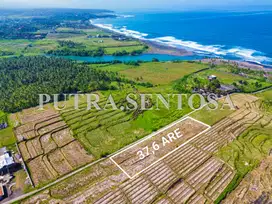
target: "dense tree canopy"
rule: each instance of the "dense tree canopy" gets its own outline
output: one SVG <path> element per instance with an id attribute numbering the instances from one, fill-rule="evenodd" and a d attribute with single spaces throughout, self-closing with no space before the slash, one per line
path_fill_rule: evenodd
<path id="1" fill-rule="evenodd" d="M 0 91 L 1 95 L 0 100 L 0 110 L 8 112 L 14 112 L 19 111 L 25 108 L 32 107 L 38 105 L 38 94 L 42 94 L 75 93 L 79 91 L 84 92 L 88 92 L 98 90 L 105 90 L 110 89 L 111 83 L 115 81 L 120 82 L 133 83 L 118 76 L 118 74 L 113 72 L 107 72 L 94 69 L 86 65 L 63 59 L 50 57 L 26 57 L 2 59 L 0 61 Z"/>
<path id="2" fill-rule="evenodd" d="M 66 47 L 62 49 L 60 49 L 48 51 L 48 54 L 58 56 L 80 56 L 84 57 L 87 56 L 96 57 L 100 57 L 104 55 L 105 54 L 104 49 L 100 48 L 95 49 L 95 50 L 77 49 L 71 49 Z"/>

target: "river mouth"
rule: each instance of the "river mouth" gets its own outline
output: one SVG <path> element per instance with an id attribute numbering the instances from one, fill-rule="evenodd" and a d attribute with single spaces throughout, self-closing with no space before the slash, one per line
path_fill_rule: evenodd
<path id="1" fill-rule="evenodd" d="M 162 54 L 141 54 L 143 55 L 131 56 L 109 56 L 109 55 L 98 57 L 88 57 L 74 56 L 61 56 L 61 58 L 62 58 L 79 61 L 90 62 L 108 62 L 117 60 L 120 61 L 124 62 L 135 61 L 152 61 L 155 59 L 159 60 L 160 61 L 172 61 L 179 60 L 183 61 L 194 60 L 200 60 L 205 58 L 206 57 L 197 55 L 187 56 L 177 56 Z"/>

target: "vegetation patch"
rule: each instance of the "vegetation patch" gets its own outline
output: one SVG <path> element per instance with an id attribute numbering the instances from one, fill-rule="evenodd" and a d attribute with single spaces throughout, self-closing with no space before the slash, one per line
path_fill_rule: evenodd
<path id="1" fill-rule="evenodd" d="M 58 58 L 38 57 L 19 57 L 21 58 L 0 59 L 0 79 L 1 77 L 0 86 L 1 97 L 0 102 L 0 110 L 7 112 L 14 112 L 19 111 L 25 108 L 33 107 L 39 105 L 39 99 L 38 94 L 75 93 L 79 91 L 84 92 L 89 92 L 97 90 L 106 90 L 111 89 L 111 83 L 115 81 L 122 83 L 133 83 L 133 82 L 122 78 L 117 73 L 111 72 L 104 72 L 100 70 L 93 69 L 85 65 L 76 63 L 71 61 Z"/>
<path id="2" fill-rule="evenodd" d="M 206 66 L 207 65 L 203 64 L 184 62 L 179 63 L 167 62 L 164 63 L 160 62 L 152 62 L 148 63 L 141 63 L 139 67 L 132 67 L 126 70 L 123 70 L 119 72 L 120 74 L 124 75 L 129 78 L 138 81 L 149 82 L 156 85 L 162 84 L 160 85 L 168 84 L 188 74 L 190 74 L 196 71 L 198 71 L 206 67 Z"/>
<path id="3" fill-rule="evenodd" d="M 11 123 L 9 122 L 8 115 L 1 111 L 0 112 L 0 124 L 6 124 L 9 126 L 0 130 L 0 149 L 1 147 L 5 147 L 7 146 L 11 148 L 15 148 L 13 147 L 12 147 L 16 141 L 13 131 L 13 127 Z"/>
<path id="4" fill-rule="evenodd" d="M 217 65 L 209 66 L 209 69 L 187 75 L 178 80 L 174 83 L 173 88 L 181 92 L 189 92 L 193 91 L 202 92 L 212 92 L 218 94 L 234 92 L 243 92 L 250 93 L 271 86 L 271 81 L 268 76 L 265 75 L 263 71 L 244 71 L 244 69 L 235 68 L 234 66 Z"/>
<path id="5" fill-rule="evenodd" d="M 220 203 L 221 200 L 225 198 L 228 193 L 229 193 L 236 188 L 244 177 L 255 168 L 256 168 L 265 157 L 269 155 L 272 147 L 272 131 L 271 126 L 269 127 L 267 125 L 271 123 L 271 119 L 264 124 L 257 126 L 250 127 L 248 130 L 241 135 L 234 141 L 230 144 L 220 150 L 216 155 L 233 167 L 236 171 L 236 175 L 232 181 L 229 185 L 219 197 L 215 203 Z"/>

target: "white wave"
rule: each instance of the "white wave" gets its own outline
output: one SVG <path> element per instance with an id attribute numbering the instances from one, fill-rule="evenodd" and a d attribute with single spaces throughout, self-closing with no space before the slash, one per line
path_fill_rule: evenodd
<path id="1" fill-rule="evenodd" d="M 226 55 L 226 54 L 221 48 L 223 47 L 220 45 L 203 45 L 196 43 L 198 42 L 190 41 L 185 41 L 174 38 L 176 37 L 169 36 L 165 36 L 167 37 L 163 37 L 151 39 L 153 41 L 160 43 L 166 44 L 173 47 L 182 47 L 191 49 L 195 51 L 200 51 L 208 53 L 213 53 L 219 55 Z"/>
<path id="2" fill-rule="evenodd" d="M 261 63 L 266 62 L 272 62 L 272 58 L 271 58 L 264 56 L 264 53 L 251 49 L 247 49 L 240 47 L 235 47 L 230 49 L 226 49 L 226 46 L 220 45 L 203 45 L 193 41 L 184 41 L 171 36 L 165 36 L 167 37 L 163 37 L 151 39 L 151 41 L 168 45 L 169 46 L 186 48 L 199 54 L 213 54 L 219 57 L 233 56 L 244 60 L 253 62 L 261 64 Z"/>
<path id="3" fill-rule="evenodd" d="M 136 16 L 132 15 L 119 15 L 120 17 L 127 18 L 134 18 Z"/>
<path id="4" fill-rule="evenodd" d="M 143 39 L 149 35 L 145 33 L 141 33 L 137 31 L 127 29 L 126 26 L 122 26 L 124 27 L 117 29 L 119 28 L 115 28 L 112 24 L 96 24 L 94 23 L 92 24 L 103 29 L 106 29 L 122 35 L 124 35 L 128 37 L 132 37 L 138 39 Z"/>
<path id="5" fill-rule="evenodd" d="M 244 57 L 250 57 L 257 51 L 250 49 L 244 49 L 240 47 L 236 47 L 236 48 L 229 49 L 228 51 L 229 53 L 233 53 Z"/>
<path id="6" fill-rule="evenodd" d="M 154 38 L 153 39 L 147 38 L 148 34 L 139 32 L 138 31 L 130 30 L 125 26 L 119 28 L 115 27 L 111 24 L 97 24 L 91 21 L 91 23 L 98 27 L 112 31 L 119 34 L 138 39 L 143 40 L 151 41 L 169 46 L 179 48 L 183 48 L 195 52 L 195 53 L 204 55 L 206 54 L 224 58 L 225 57 L 232 56 L 241 59 L 261 64 L 262 63 L 266 62 L 272 63 L 272 58 L 267 57 L 262 53 L 258 51 L 252 49 L 248 49 L 241 47 L 226 48 L 226 46 L 222 45 L 203 45 L 193 41 L 186 41 L 178 39 L 172 36 L 169 36 Z"/>
<path id="7" fill-rule="evenodd" d="M 118 14 L 113 15 L 117 18 L 133 18 L 136 16 L 132 15 L 128 15 Z"/>
<path id="8" fill-rule="evenodd" d="M 231 49 L 230 50 L 229 48 L 228 53 L 232 54 L 236 56 L 238 56 L 248 61 L 256 62 L 257 63 L 261 64 L 263 62 L 272 62 L 272 59 L 268 57 L 264 56 L 265 55 L 261 52 L 255 50 L 242 48 L 243 47 L 236 47 Z"/>

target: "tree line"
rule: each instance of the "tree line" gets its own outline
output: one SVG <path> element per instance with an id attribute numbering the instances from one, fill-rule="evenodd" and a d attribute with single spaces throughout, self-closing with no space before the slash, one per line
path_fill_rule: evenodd
<path id="1" fill-rule="evenodd" d="M 88 56 L 93 57 L 100 57 L 104 55 L 105 53 L 104 49 L 102 48 L 98 48 L 93 50 L 79 49 L 71 49 L 64 47 L 66 48 L 61 49 L 53 50 L 48 51 L 47 54 L 51 55 L 60 56 L 79 56 L 84 57 Z"/>
<path id="2" fill-rule="evenodd" d="M 85 48 L 87 47 L 82 44 L 84 43 L 79 43 L 69 40 L 59 40 L 57 41 L 60 47 L 75 48 Z"/>
<path id="3" fill-rule="evenodd" d="M 0 91 L 1 95 L 0 100 L 0 110 L 7 112 L 16 112 L 26 108 L 37 106 L 39 98 L 37 94 L 55 94 L 66 93 L 89 92 L 99 90 L 108 90 L 112 88 L 111 83 L 114 82 L 136 84 L 132 81 L 121 77 L 115 72 L 103 71 L 92 68 L 85 64 L 76 63 L 72 61 L 59 58 L 40 56 L 36 56 L 34 57 L 23 57 L 0 59 Z"/>

